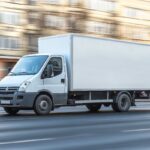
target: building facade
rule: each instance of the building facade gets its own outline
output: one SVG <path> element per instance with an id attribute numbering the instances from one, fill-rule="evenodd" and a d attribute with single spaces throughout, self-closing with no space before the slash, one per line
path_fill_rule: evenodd
<path id="1" fill-rule="evenodd" d="M 8 68 L 12 68 L 12 67 L 20 57 L 26 54 L 35 53 L 37 52 L 37 38 L 39 37 L 51 35 L 69 33 L 67 32 L 81 33 L 94 36 L 101 37 L 115 38 L 120 39 L 139 42 L 144 43 L 150 43 L 150 0 L 84 0 L 1 0 L 0 3 L 0 78 L 6 75 Z"/>

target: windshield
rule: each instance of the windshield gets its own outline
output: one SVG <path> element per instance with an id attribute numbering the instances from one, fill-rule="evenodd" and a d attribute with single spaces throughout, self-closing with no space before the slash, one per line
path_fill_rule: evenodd
<path id="1" fill-rule="evenodd" d="M 48 57 L 47 55 L 43 55 L 41 56 L 27 56 L 20 59 L 12 70 L 9 74 L 10 75 L 33 75 L 39 72 L 39 71 Z"/>

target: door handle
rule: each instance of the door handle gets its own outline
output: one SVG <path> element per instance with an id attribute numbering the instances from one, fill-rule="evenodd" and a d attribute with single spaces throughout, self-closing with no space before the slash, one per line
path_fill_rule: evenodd
<path id="1" fill-rule="evenodd" d="M 61 83 L 65 83 L 65 79 L 61 79 Z"/>

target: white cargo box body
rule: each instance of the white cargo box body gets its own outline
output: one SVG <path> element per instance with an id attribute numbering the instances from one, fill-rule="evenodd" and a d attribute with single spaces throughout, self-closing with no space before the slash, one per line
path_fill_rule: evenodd
<path id="1" fill-rule="evenodd" d="M 74 34 L 67 34 L 65 35 L 53 36 L 41 38 L 39 40 L 39 53 L 49 53 L 53 55 L 64 55 L 67 60 L 69 81 L 69 91 L 93 91 L 116 90 L 150 90 L 150 45 L 139 44 L 135 43 L 128 42 L 115 40 L 110 39 L 96 38 Z"/>

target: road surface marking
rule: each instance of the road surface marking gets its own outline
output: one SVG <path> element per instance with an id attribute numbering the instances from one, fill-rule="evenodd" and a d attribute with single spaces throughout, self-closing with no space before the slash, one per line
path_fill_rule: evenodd
<path id="1" fill-rule="evenodd" d="M 13 141 L 5 142 L 0 142 L 0 145 L 6 145 L 13 144 L 17 144 L 28 143 L 33 142 L 46 141 L 51 141 L 57 139 L 55 138 L 44 138 L 40 139 L 36 139 L 24 140 Z M 75 136 L 71 135 L 72 136 L 66 136 L 62 138 L 69 138 L 80 137 L 90 135 L 88 134 L 81 134 L 77 135 L 73 135 Z M 60 137 L 60 139 L 61 139 L 61 138 Z"/>
<path id="2" fill-rule="evenodd" d="M 32 118 L 31 116 L 26 116 L 25 118 L 24 116 L 15 116 L 15 118 L 7 118 L 7 117 L 12 117 L 12 116 L 6 116 L 6 118 L 4 118 L 4 116 L 3 117 L 2 120 L 0 120 L 0 122 L 4 122 L 4 121 L 24 121 L 24 120 L 39 120 L 41 118 L 37 116 L 35 116 L 35 117 L 33 116 Z M 44 116 L 43 116 L 43 119 L 44 119 Z M 0 117 L 1 117 L 1 114 Z M 2 114 L 3 115 L 3 114 Z M 20 118 L 21 117 L 21 118 Z"/>
<path id="3" fill-rule="evenodd" d="M 28 143 L 32 142 L 45 141 L 50 141 L 55 139 L 53 138 L 45 138 L 41 139 L 37 139 L 25 140 L 12 141 L 6 142 L 0 142 L 0 145 L 6 145 L 11 144 L 15 144 Z"/>
<path id="4" fill-rule="evenodd" d="M 146 131 L 150 131 L 150 128 L 145 128 L 143 129 L 138 129 L 128 130 L 124 130 L 121 132 L 139 132 Z"/>

